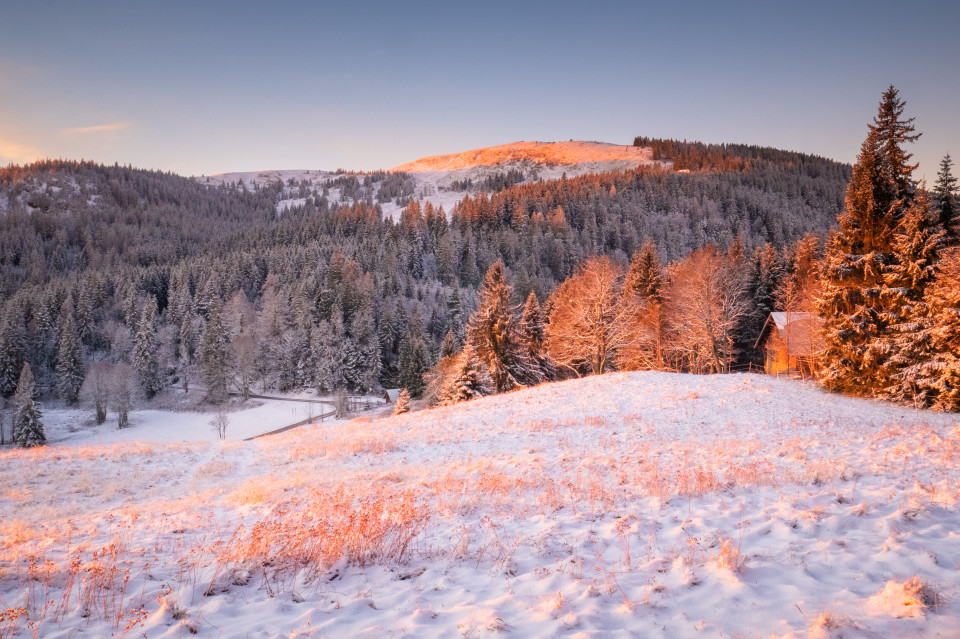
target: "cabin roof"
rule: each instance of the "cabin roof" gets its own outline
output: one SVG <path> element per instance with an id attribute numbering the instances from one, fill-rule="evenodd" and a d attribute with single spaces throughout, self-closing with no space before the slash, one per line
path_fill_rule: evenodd
<path id="1" fill-rule="evenodd" d="M 817 314 L 806 312 L 774 312 L 770 313 L 754 346 L 758 347 L 764 343 L 775 329 L 777 333 L 786 344 L 791 354 L 796 355 L 811 355 L 820 349 L 820 341 L 819 330 L 822 320 Z"/>

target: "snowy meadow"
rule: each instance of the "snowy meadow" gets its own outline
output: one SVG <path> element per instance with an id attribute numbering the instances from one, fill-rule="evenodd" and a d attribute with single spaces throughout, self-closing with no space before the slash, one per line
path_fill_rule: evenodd
<path id="1" fill-rule="evenodd" d="M 426 636 L 865 637 L 959 636 L 960 422 L 957 417 L 831 395 L 802 382 L 750 375 L 700 376 L 660 373 L 621 373 L 565 382 L 396 417 L 309 426 L 253 441 L 67 443 L 0 454 L 0 636 L 79 637 L 422 637 Z"/>

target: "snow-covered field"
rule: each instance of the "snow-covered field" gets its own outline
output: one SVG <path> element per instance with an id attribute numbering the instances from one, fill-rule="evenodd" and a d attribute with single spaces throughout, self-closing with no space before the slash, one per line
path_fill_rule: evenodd
<path id="1" fill-rule="evenodd" d="M 130 411 L 130 425 L 122 430 L 117 428 L 115 414 L 109 413 L 107 422 L 96 426 L 91 409 L 52 409 L 42 409 L 46 437 L 50 444 L 86 445 L 91 444 L 111 444 L 131 441 L 156 442 L 208 441 L 219 440 L 219 435 L 211 424 L 214 413 L 194 410 L 175 411 L 146 409 Z M 240 406 L 228 406 L 226 410 L 227 424 L 224 439 L 241 440 L 257 436 L 299 421 L 329 413 L 333 404 L 320 404 L 313 401 L 294 401 L 292 396 L 286 400 L 253 399 Z M 331 423 L 331 418 L 327 417 L 324 423 Z"/>
<path id="2" fill-rule="evenodd" d="M 0 634 L 51 637 L 117 636 L 200 637 L 634 637 L 960 637 L 960 418 L 830 395 L 804 383 L 747 375 L 705 377 L 630 372 L 561 383 L 405 416 L 307 427 L 250 442 L 86 444 L 0 452 L 0 609 L 12 609 L 0 624 Z"/>

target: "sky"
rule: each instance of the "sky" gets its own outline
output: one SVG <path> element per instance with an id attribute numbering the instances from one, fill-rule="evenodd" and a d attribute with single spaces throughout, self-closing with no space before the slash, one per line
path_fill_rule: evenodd
<path id="1" fill-rule="evenodd" d="M 923 136 L 911 148 L 921 176 L 933 182 L 941 157 L 949 151 L 960 160 L 960 3 L 954 1 L 740 2 L 563 2 L 395 2 L 185 2 L 0 0 L 0 165 L 29 162 L 40 157 L 84 159 L 194 175 L 265 169 L 386 169 L 421 157 L 522 140 L 591 140 L 627 144 L 637 135 L 772 146 L 853 162 L 884 89 L 895 84 Z"/>

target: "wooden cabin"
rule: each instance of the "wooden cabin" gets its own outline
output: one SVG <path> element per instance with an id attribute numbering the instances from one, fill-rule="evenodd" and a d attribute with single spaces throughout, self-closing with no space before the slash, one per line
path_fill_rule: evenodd
<path id="1" fill-rule="evenodd" d="M 806 312 L 772 312 L 768 317 L 756 343 L 757 348 L 763 346 L 765 353 L 765 373 L 772 375 L 791 375 L 805 377 L 812 377 L 815 371 L 815 355 L 822 347 L 822 338 L 820 332 L 821 319 L 815 314 Z"/>

